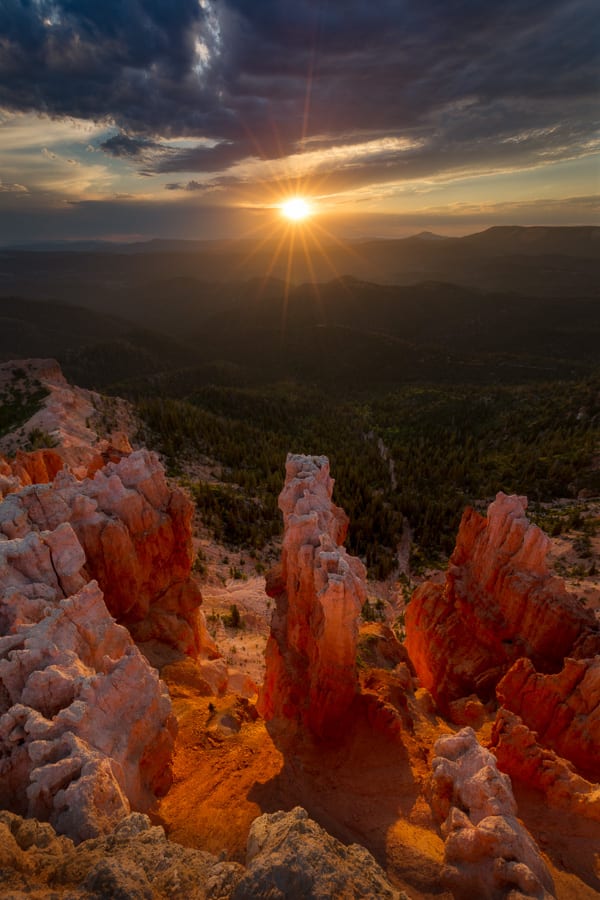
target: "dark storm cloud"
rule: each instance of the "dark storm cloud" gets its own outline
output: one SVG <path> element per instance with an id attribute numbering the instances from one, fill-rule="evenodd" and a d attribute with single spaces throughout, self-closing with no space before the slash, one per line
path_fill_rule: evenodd
<path id="1" fill-rule="evenodd" d="M 206 191 L 206 185 L 194 180 L 192 180 L 186 183 L 177 182 L 167 183 L 164 188 L 169 191 L 185 191 L 189 192 Z"/>
<path id="2" fill-rule="evenodd" d="M 134 138 L 122 133 L 119 133 L 104 141 L 100 146 L 107 153 L 115 157 L 123 157 L 133 159 L 138 159 L 156 151 L 162 151 L 166 148 L 158 142 L 147 138 L 141 137 Z"/>
<path id="3" fill-rule="evenodd" d="M 302 136 L 319 138 L 321 148 L 393 135 L 417 141 L 422 149 L 409 156 L 400 151 L 386 160 L 357 159 L 354 169 L 357 183 L 382 174 L 436 173 L 461 154 L 486 159 L 536 157 L 541 132 L 560 127 L 566 156 L 587 145 L 595 96 L 598 30 L 593 0 L 457 0 L 293 0 L 218 0 L 202 3 L 191 0 L 0 0 L 0 107 L 115 121 L 124 131 L 103 144 L 105 152 L 142 162 L 145 172 L 217 172 L 251 156 L 270 160 L 297 150 Z M 176 149 L 160 144 L 160 137 L 194 136 L 215 141 L 216 145 Z M 351 183 L 352 173 L 347 167 L 342 174 Z M 501 141 L 517 141 L 517 149 Z"/>

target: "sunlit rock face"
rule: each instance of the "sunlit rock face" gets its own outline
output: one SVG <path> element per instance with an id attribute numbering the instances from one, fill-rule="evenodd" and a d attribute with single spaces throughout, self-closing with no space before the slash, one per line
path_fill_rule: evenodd
<path id="1" fill-rule="evenodd" d="M 0 506 L 0 535 L 10 539 L 24 536 L 30 531 L 54 530 L 60 523 L 70 522 L 84 550 L 86 573 L 99 582 L 109 612 L 128 628 L 137 641 L 156 639 L 195 657 L 204 652 L 214 656 L 215 649 L 206 632 L 200 612 L 201 594 L 190 574 L 193 558 L 191 534 L 192 503 L 182 492 L 168 487 L 162 467 L 155 454 L 141 449 L 98 470 L 93 477 L 80 481 L 65 468 L 57 474 L 52 484 L 33 485 L 8 496 Z"/>
<path id="2" fill-rule="evenodd" d="M 517 809 L 509 777 L 498 771 L 494 756 L 478 744 L 474 731 L 465 727 L 459 733 L 442 737 L 435 743 L 430 790 L 432 809 L 440 821 L 445 842 L 444 851 L 446 866 L 443 880 L 457 900 L 471 900 L 475 897 L 497 898 L 506 897 L 536 898 L 540 900 L 550 900 L 554 895 L 553 881 L 534 841 L 517 818 Z"/>
<path id="3" fill-rule="evenodd" d="M 584 660 L 566 659 L 560 672 L 553 674 L 541 674 L 536 672 L 531 662 L 526 659 L 519 660 L 497 685 L 498 703 L 520 717 L 527 727 L 537 733 L 539 743 L 553 750 L 560 756 L 572 762 L 581 773 L 596 781 L 600 781 L 600 657 Z"/>
<path id="4" fill-rule="evenodd" d="M 64 462 L 59 453 L 51 449 L 40 449 L 32 452 L 17 451 L 15 459 L 11 462 L 0 456 L 0 501 L 4 495 L 20 490 L 24 486 L 32 484 L 50 483 L 59 471 L 63 468 Z"/>
<path id="5" fill-rule="evenodd" d="M 495 686 L 516 659 L 527 656 L 539 672 L 559 672 L 566 656 L 586 657 L 600 652 L 600 630 L 592 612 L 584 609 L 566 589 L 562 580 L 552 575 L 545 563 L 550 541 L 539 528 L 529 522 L 526 515 L 526 498 L 499 493 L 484 518 L 472 509 L 465 510 L 444 586 L 426 582 L 413 595 L 406 616 L 406 646 L 421 682 L 433 695 L 441 708 L 449 714 L 451 701 L 474 694 L 485 701 L 493 698 Z"/>
<path id="6" fill-rule="evenodd" d="M 515 663 L 497 686 L 497 695 L 500 706 L 492 731 L 492 748 L 503 771 L 522 782 L 543 792 L 549 804 L 600 822 L 600 657 L 582 660 L 566 659 L 562 670 L 555 674 L 539 674 L 529 660 L 523 659 Z"/>
<path id="7" fill-rule="evenodd" d="M 132 809 L 145 810 L 169 787 L 175 724 L 166 688 L 136 648 L 127 630 L 116 624 L 108 612 L 97 583 L 85 581 L 85 554 L 70 524 L 61 523 L 53 532 L 30 532 L 24 536 L 0 542 L 0 776 L 0 807 L 51 822 L 57 831 L 79 841 L 108 831 Z"/>
<path id="8" fill-rule="evenodd" d="M 333 737 L 356 695 L 358 686 L 356 663 L 359 616 L 365 597 L 365 569 L 361 562 L 347 553 L 342 545 L 347 530 L 347 517 L 332 501 L 333 482 L 326 457 L 290 455 L 286 463 L 286 480 L 278 502 L 285 521 L 281 568 L 268 579 L 267 592 L 277 600 L 266 655 L 266 674 L 259 700 L 259 710 L 267 720 L 302 727 L 318 738 Z"/>
<path id="9" fill-rule="evenodd" d="M 600 785 L 597 781 L 589 781 L 576 771 L 572 763 L 538 742 L 538 735 L 527 726 L 520 717 L 501 706 L 492 727 L 491 746 L 501 770 L 509 774 L 511 778 L 543 793 L 548 805 L 563 810 L 568 814 L 600 822 Z"/>

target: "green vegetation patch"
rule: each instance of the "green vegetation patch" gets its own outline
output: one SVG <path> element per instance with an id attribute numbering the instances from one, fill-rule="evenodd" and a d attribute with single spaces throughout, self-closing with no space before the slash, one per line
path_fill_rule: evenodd
<path id="1" fill-rule="evenodd" d="M 13 381 L 0 392 L 0 437 L 14 431 L 30 419 L 40 408 L 48 392 L 38 380 L 30 380 L 23 369 L 15 368 L 13 372 Z"/>
<path id="2" fill-rule="evenodd" d="M 223 485 L 196 484 L 193 488 L 200 515 L 219 541 L 258 550 L 281 530 L 282 518 L 276 502 L 285 478 L 284 465 L 287 452 L 328 455 L 335 480 L 334 501 L 345 509 L 350 521 L 346 547 L 366 562 L 370 577 L 383 579 L 393 572 L 405 523 L 413 533 L 412 571 L 425 570 L 451 552 L 464 507 L 493 499 L 498 491 L 528 495 L 531 513 L 543 513 L 543 504 L 558 498 L 600 494 L 600 469 L 597 464 L 600 441 L 600 377 L 578 381 L 508 386 L 472 385 L 403 385 L 392 391 L 334 395 L 315 385 L 290 382 L 250 387 L 189 383 L 187 400 L 158 396 L 139 401 L 138 410 L 149 431 L 146 437 L 165 453 L 173 469 L 184 459 L 209 459 L 221 463 Z"/>

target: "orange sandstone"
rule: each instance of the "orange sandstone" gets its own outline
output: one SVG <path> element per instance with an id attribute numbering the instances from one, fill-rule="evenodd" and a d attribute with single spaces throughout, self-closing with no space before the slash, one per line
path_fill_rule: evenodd
<path id="1" fill-rule="evenodd" d="M 319 738 L 334 736 L 342 719 L 357 695 L 358 681 L 356 663 L 359 617 L 365 597 L 365 568 L 359 560 L 347 554 L 342 545 L 347 530 L 347 518 L 341 509 L 332 503 L 333 481 L 329 474 L 329 464 L 326 458 L 289 454 L 286 463 L 286 481 L 278 502 L 285 519 L 281 570 L 269 582 L 267 590 L 276 602 L 266 654 L 266 671 L 264 684 L 259 697 L 259 711 L 269 722 L 297 725 Z"/>
<path id="2" fill-rule="evenodd" d="M 427 582 L 417 589 L 409 605 L 406 617 L 406 646 L 421 682 L 433 695 L 442 709 L 451 715 L 451 702 L 475 693 L 484 702 L 493 698 L 495 686 L 516 659 L 527 656 L 539 671 L 547 673 L 560 671 L 565 655 L 586 656 L 600 651 L 600 630 L 593 614 L 584 608 L 568 593 L 562 580 L 552 575 L 546 561 L 550 541 L 539 528 L 529 522 L 526 515 L 527 499 L 499 493 L 484 518 L 470 508 L 465 511 L 443 586 Z"/>

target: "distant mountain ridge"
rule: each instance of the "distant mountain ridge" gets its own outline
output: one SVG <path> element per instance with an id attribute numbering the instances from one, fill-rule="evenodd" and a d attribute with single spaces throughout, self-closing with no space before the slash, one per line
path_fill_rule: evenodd
<path id="1" fill-rule="evenodd" d="M 306 282 L 325 283 L 344 275 L 379 284 L 413 285 L 425 281 L 445 282 L 485 291 L 507 291 L 543 297 L 595 297 L 600 283 L 600 228 L 591 226 L 571 227 L 501 227 L 460 238 L 439 238 L 426 233 L 408 238 L 349 242 L 322 240 L 307 228 L 303 240 L 281 245 L 281 234 L 266 242 L 243 240 L 205 242 L 160 240 L 130 245 L 99 245 L 90 251 L 87 241 L 77 245 L 78 250 L 62 245 L 57 249 L 0 250 L 0 294 L 59 300 L 125 316 L 134 296 L 143 296 L 151 306 L 154 298 L 164 296 L 164 282 L 176 278 L 175 299 L 180 295 L 183 279 L 195 279 L 202 303 L 208 291 L 234 295 L 238 285 L 256 279 L 288 280 L 295 286 Z"/>
<path id="2" fill-rule="evenodd" d="M 600 226 L 493 226 L 482 231 L 458 237 L 442 235 L 427 230 L 405 237 L 350 240 L 342 240 L 336 243 L 363 246 L 377 243 L 401 247 L 416 242 L 451 242 L 453 247 L 467 246 L 485 248 L 494 252 L 509 253 L 522 252 L 526 255 L 536 255 L 540 253 L 555 252 L 584 257 L 590 252 L 597 254 L 600 250 Z M 141 241 L 75 240 L 44 240 L 0 246 L 0 254 L 15 252 L 92 252 L 126 254 L 152 253 L 193 253 L 216 250 L 226 252 L 250 243 L 248 239 L 219 239 L 209 240 L 155 238 Z"/>
<path id="3" fill-rule="evenodd" d="M 16 297 L 0 298 L 0 359 L 49 354 L 58 357 L 69 375 L 85 386 L 101 388 L 115 383 L 134 382 L 143 387 L 144 380 L 185 369 L 195 369 L 199 382 L 217 379 L 217 383 L 260 383 L 289 378 L 301 381 L 322 381 L 339 386 L 391 386 L 408 381 L 509 381 L 582 376 L 600 366 L 600 305 L 595 298 L 528 297 L 511 292 L 487 292 L 432 280 L 409 286 L 382 285 L 345 275 L 322 284 L 306 283 L 289 289 L 283 282 L 254 280 L 232 285 L 203 283 L 190 279 L 167 279 L 149 296 L 142 291 L 131 293 L 120 317 L 50 300 L 34 301 Z"/>

